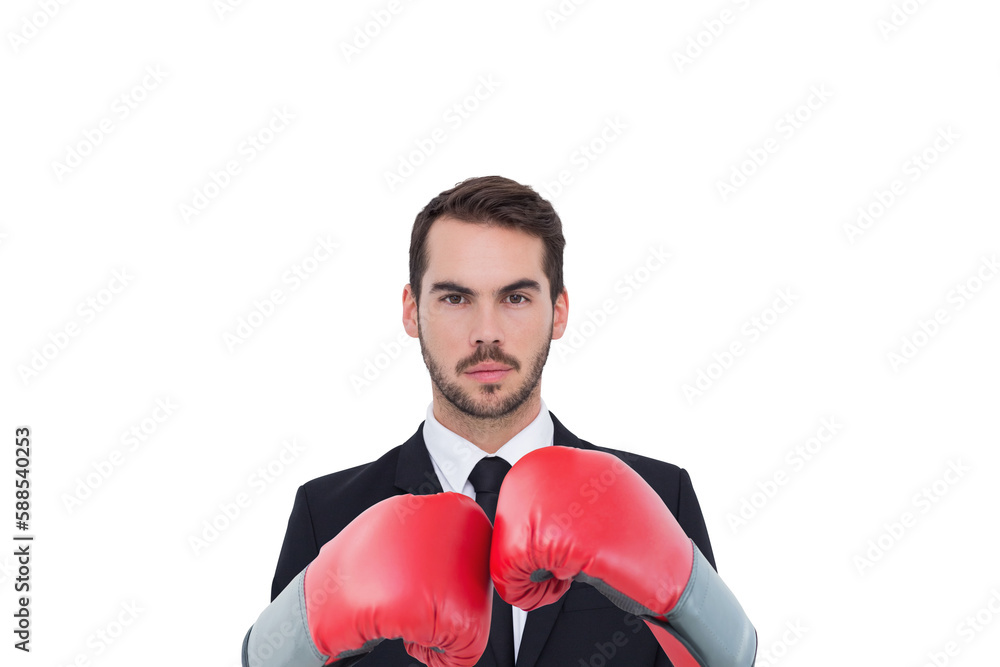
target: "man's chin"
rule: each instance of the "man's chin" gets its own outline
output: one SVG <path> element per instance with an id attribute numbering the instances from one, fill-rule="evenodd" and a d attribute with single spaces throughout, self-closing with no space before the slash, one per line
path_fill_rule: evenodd
<path id="1" fill-rule="evenodd" d="M 517 410 L 522 404 L 508 405 L 509 397 L 506 393 L 498 392 L 484 397 L 483 395 L 473 396 L 466 395 L 463 404 L 459 409 L 466 414 L 473 417 L 484 419 L 494 419 L 506 416 Z"/>

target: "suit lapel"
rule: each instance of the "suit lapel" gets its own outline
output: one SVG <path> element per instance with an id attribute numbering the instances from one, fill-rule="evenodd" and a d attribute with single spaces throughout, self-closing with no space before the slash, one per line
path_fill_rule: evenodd
<path id="1" fill-rule="evenodd" d="M 413 435 L 402 445 L 397 464 L 395 486 L 403 492 L 422 495 L 442 492 L 442 488 L 434 469 L 422 435 L 423 421 Z M 573 434 L 550 412 L 554 427 L 553 444 L 588 449 L 594 448 Z"/>
<path id="2" fill-rule="evenodd" d="M 403 492 L 418 495 L 425 495 L 443 492 L 440 482 L 435 472 L 422 435 L 423 421 L 412 437 L 402 445 L 397 464 L 395 486 Z"/>

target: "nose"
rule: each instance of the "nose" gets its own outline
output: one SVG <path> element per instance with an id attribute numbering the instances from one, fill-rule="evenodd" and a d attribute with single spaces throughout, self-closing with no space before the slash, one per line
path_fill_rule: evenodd
<path id="1" fill-rule="evenodd" d="M 490 306 L 480 306 L 477 311 L 470 334 L 470 343 L 476 346 L 485 344 L 490 345 L 499 345 L 503 343 L 503 335 L 500 317 L 496 309 Z"/>

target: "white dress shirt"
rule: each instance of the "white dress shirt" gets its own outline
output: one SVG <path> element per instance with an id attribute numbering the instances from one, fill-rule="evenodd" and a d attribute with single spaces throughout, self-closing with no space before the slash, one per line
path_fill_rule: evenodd
<path id="1" fill-rule="evenodd" d="M 468 478 L 475 465 L 488 454 L 469 441 L 446 428 L 437 421 L 433 414 L 433 401 L 427 408 L 426 417 L 422 431 L 423 438 L 430 455 L 434 470 L 444 492 L 459 492 L 475 500 L 475 490 Z M 500 448 L 495 455 L 513 465 L 523 456 L 531 451 L 553 444 L 554 424 L 543 399 L 539 413 L 535 419 Z M 516 662 L 527 613 L 513 606 L 514 656 Z"/>

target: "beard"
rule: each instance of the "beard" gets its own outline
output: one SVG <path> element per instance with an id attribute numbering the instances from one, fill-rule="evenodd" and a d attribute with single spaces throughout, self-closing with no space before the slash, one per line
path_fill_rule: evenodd
<path id="1" fill-rule="evenodd" d="M 429 352 L 418 323 L 418 336 L 424 361 L 433 383 L 448 402 L 455 406 L 460 412 L 470 417 L 480 419 L 497 419 L 510 415 L 523 405 L 539 385 L 543 369 L 550 350 L 552 325 L 547 340 L 535 352 L 530 361 L 530 365 L 522 383 L 503 398 L 498 395 L 502 386 L 498 383 L 483 383 L 473 393 L 464 389 L 449 377 Z M 457 364 L 455 373 L 461 375 L 466 369 L 487 361 L 505 364 L 518 373 L 521 369 L 521 363 L 509 356 L 496 345 L 484 345 L 477 348 L 475 353 Z M 477 400 L 476 394 L 486 400 Z"/>

